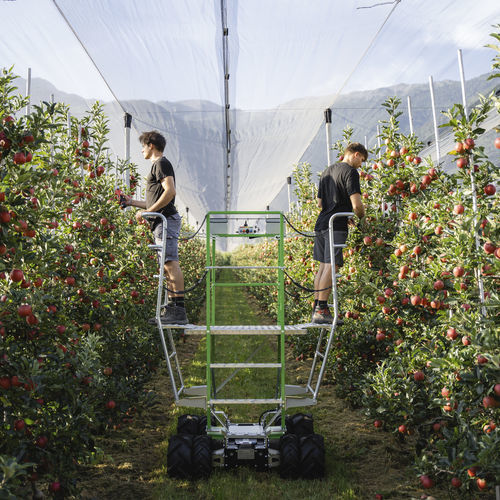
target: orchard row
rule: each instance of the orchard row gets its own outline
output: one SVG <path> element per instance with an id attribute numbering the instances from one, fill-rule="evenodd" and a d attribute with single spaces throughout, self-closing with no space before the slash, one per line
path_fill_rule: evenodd
<path id="1" fill-rule="evenodd" d="M 41 103 L 28 115 L 24 114 L 25 99 L 17 95 L 11 72 L 4 71 L 0 77 L 0 403 L 0 488 L 16 497 L 27 497 L 29 491 L 41 489 L 57 497 L 72 495 L 79 491 L 75 479 L 80 465 L 95 459 L 99 452 L 95 447 L 95 436 L 117 426 L 127 425 L 143 407 L 151 404 L 154 396 L 144 388 L 160 361 L 158 332 L 147 320 L 154 315 L 157 285 L 157 258 L 147 246 L 152 242 L 148 226 L 136 224 L 133 213 L 120 207 L 119 195 L 127 190 L 113 174 L 131 170 L 131 195 L 137 175 L 133 165 L 111 163 L 107 149 L 108 124 L 98 103 L 80 121 L 73 118 L 68 132 L 68 109 L 62 104 Z M 187 284 L 199 278 L 204 264 L 204 250 L 198 241 L 192 240 L 180 244 Z M 194 319 L 202 302 L 193 300 L 187 313 Z"/>
<path id="2" fill-rule="evenodd" d="M 500 245 L 499 203 L 495 187 L 499 182 L 498 155 L 493 164 L 477 141 L 484 132 L 482 123 L 495 106 L 500 107 L 495 95 L 489 95 L 466 117 L 459 105 L 448 112 L 448 127 L 456 136 L 456 148 L 448 153 L 456 158 L 457 170 L 451 173 L 445 172 L 429 158 L 420 158 L 422 144 L 415 135 L 406 136 L 400 133 L 398 123 L 398 98 L 390 98 L 383 104 L 389 116 L 382 124 L 381 140 L 384 146 L 375 148 L 360 173 L 363 199 L 367 210 L 367 218 L 351 230 L 338 283 L 343 325 L 338 328 L 326 375 L 336 384 L 338 394 L 373 418 L 374 425 L 414 444 L 416 469 L 422 486 L 427 489 L 438 483 L 449 487 L 455 498 L 491 494 L 500 479 L 498 457 L 500 453 L 499 411 L 500 401 L 499 303 Z M 311 258 L 312 239 L 297 235 L 288 238 L 285 244 L 287 274 L 311 290 L 317 265 Z M 301 208 L 291 214 L 291 223 L 302 230 L 313 231 L 318 210 L 311 194 L 315 188 L 310 167 L 303 164 L 295 168 L 294 181 Z M 288 323 L 306 322 L 311 314 L 312 297 L 287 280 L 286 313 Z M 239 265 L 276 262 L 276 241 L 243 247 L 234 258 Z M 298 360 L 312 357 L 317 337 L 312 334 L 291 341 Z M 270 311 L 276 311 L 276 293 L 271 290 L 251 289 Z M 346 129 L 344 139 L 336 144 L 339 159 L 353 132 Z M 498 137 L 493 143 L 500 148 Z"/>

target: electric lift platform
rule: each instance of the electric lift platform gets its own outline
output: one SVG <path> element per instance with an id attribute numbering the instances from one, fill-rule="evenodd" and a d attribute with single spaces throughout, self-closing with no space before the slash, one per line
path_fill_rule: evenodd
<path id="1" fill-rule="evenodd" d="M 206 325 L 163 325 L 160 320 L 161 310 L 168 302 L 163 265 L 159 266 L 156 321 L 173 391 L 176 406 L 204 409 L 203 415 L 185 414 L 178 417 L 177 434 L 170 437 L 167 456 L 167 473 L 171 478 L 194 479 L 208 477 L 214 468 L 230 468 L 249 465 L 260 472 L 277 468 L 282 478 L 322 478 L 325 473 L 324 437 L 314 432 L 311 414 L 292 413 L 293 409 L 315 405 L 336 329 L 339 324 L 335 266 L 332 266 L 333 322 L 327 325 L 309 324 L 285 325 L 285 268 L 284 261 L 285 215 L 277 211 L 213 211 L 206 214 Z M 216 289 L 220 286 L 241 286 L 243 283 L 217 283 L 219 269 L 256 269 L 274 276 L 274 282 L 248 283 L 247 286 L 274 286 L 277 292 L 277 319 L 274 325 L 216 325 L 215 308 Z M 250 237 L 245 233 L 229 231 L 229 221 L 243 217 L 257 219 L 265 224 L 264 232 L 252 233 L 251 237 L 278 239 L 276 266 L 225 266 L 216 264 L 216 238 Z M 269 369 L 277 375 L 274 397 L 228 398 L 220 396 L 215 380 L 221 369 L 240 370 L 256 370 Z M 276 337 L 277 359 L 267 362 L 215 362 L 215 341 L 218 337 L 245 336 Z M 185 335 L 206 335 L 206 385 L 185 387 L 176 351 L 173 331 L 183 329 Z M 307 383 L 303 385 L 290 385 L 285 383 L 285 335 L 305 335 L 310 328 L 317 329 L 318 339 Z M 237 405 L 260 405 L 264 410 L 257 423 L 232 423 L 224 409 Z M 333 242 L 332 220 L 337 217 L 353 217 L 352 213 L 333 214 L 329 222 L 331 256 L 336 248 L 345 246 Z M 166 242 L 167 220 L 160 213 L 146 212 L 142 217 L 149 218 L 160 217 L 163 222 L 163 242 Z M 149 245 L 159 253 L 159 262 L 164 262 L 165 245 Z"/>

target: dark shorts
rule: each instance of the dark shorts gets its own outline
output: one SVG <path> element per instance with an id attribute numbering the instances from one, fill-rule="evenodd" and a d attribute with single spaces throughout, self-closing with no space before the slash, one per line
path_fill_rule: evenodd
<path id="1" fill-rule="evenodd" d="M 331 263 L 330 247 L 329 240 L 329 230 L 327 229 L 322 231 L 317 231 L 313 251 L 313 259 L 323 263 Z M 333 231 L 334 239 L 334 244 L 345 244 L 347 239 L 348 233 L 344 231 Z M 335 250 L 335 264 L 340 268 L 343 264 L 343 248 L 337 247 Z"/>
<path id="2" fill-rule="evenodd" d="M 178 242 L 181 225 L 181 217 L 178 213 L 171 216 L 167 217 L 167 238 L 166 245 L 165 262 L 170 261 L 178 261 Z M 155 228 L 153 232 L 155 243 L 159 245 L 162 244 L 163 228 L 163 223 L 159 223 Z M 160 251 L 158 254 L 160 259 Z"/>

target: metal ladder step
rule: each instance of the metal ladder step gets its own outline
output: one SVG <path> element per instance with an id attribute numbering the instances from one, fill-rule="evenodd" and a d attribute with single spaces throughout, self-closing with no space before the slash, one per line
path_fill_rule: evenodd
<path id="1" fill-rule="evenodd" d="M 290 408 L 308 406 L 313 406 L 317 404 L 317 400 L 312 398 L 311 398 L 286 397 L 286 408 Z"/>
<path id="2" fill-rule="evenodd" d="M 187 396 L 205 396 L 207 391 L 207 386 L 205 385 L 202 385 L 198 386 L 194 386 L 186 388 L 184 388 L 184 394 Z"/>
<path id="3" fill-rule="evenodd" d="M 221 405 L 244 404 L 281 404 L 283 401 L 280 399 L 272 398 L 254 399 L 256 398 L 228 399 L 222 399 L 214 398 L 216 399 L 211 399 L 207 402 L 211 405 L 214 404 Z"/>
<path id="4" fill-rule="evenodd" d="M 201 408 L 206 409 L 206 397 L 189 397 L 185 398 L 180 398 L 180 399 L 176 401 L 176 405 L 179 406 L 198 408 Z"/>
<path id="5" fill-rule="evenodd" d="M 209 368 L 281 368 L 281 363 L 211 363 Z"/>
<path id="6" fill-rule="evenodd" d="M 291 385 L 286 384 L 285 387 L 285 392 L 286 396 L 299 396 L 304 395 L 312 391 L 312 389 L 305 387 L 307 386 Z M 205 396 L 207 391 L 207 385 L 200 385 L 199 386 L 195 386 L 184 388 L 183 393 L 186 396 Z"/>
<path id="7" fill-rule="evenodd" d="M 293 396 L 304 395 L 308 393 L 309 392 L 307 388 L 308 387 L 296 385 L 285 385 L 285 394 L 288 396 Z"/>
<path id="8" fill-rule="evenodd" d="M 281 335 L 281 327 L 278 325 L 218 325 L 210 327 L 210 335 Z M 172 324 L 170 325 L 162 325 L 163 329 L 183 329 L 186 335 L 202 335 L 206 334 L 207 327 L 204 325 L 195 325 L 191 324 L 185 325 L 178 325 Z M 307 328 L 329 328 L 331 325 L 302 324 L 297 325 L 284 325 L 284 331 L 286 335 L 303 335 L 307 334 Z"/>

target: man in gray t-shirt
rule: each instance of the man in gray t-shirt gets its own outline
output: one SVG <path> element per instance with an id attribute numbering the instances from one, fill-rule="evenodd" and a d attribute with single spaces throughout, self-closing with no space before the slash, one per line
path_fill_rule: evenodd
<path id="1" fill-rule="evenodd" d="M 366 148 L 359 143 L 350 143 L 345 150 L 343 161 L 330 166 L 322 173 L 318 190 L 318 206 L 322 209 L 316 221 L 315 230 L 316 234 L 313 252 L 313 258 L 321 263 L 314 281 L 315 297 L 312 322 L 322 324 L 330 324 L 334 321 L 327 304 L 332 284 L 332 275 L 329 236 L 329 220 L 334 213 L 353 212 L 360 218 L 364 217 L 365 212 L 361 197 L 358 169 L 368 156 Z M 347 219 L 344 217 L 333 221 L 334 244 L 344 244 L 347 238 L 348 230 Z M 342 248 L 336 248 L 335 253 L 335 263 L 337 269 L 343 265 Z"/>
<path id="2" fill-rule="evenodd" d="M 138 221 L 142 221 L 142 212 L 159 212 L 167 218 L 166 249 L 164 268 L 169 290 L 168 294 L 169 302 L 166 308 L 166 314 L 161 317 L 161 323 L 166 324 L 187 324 L 188 320 L 186 315 L 184 297 L 184 280 L 182 271 L 179 264 L 178 251 L 178 242 L 181 224 L 181 218 L 176 209 L 175 204 L 176 187 L 174 170 L 169 160 L 162 155 L 167 141 L 161 134 L 155 131 L 142 133 L 139 139 L 143 147 L 142 151 L 144 158 L 152 161 L 152 166 L 146 180 L 146 201 L 134 200 L 126 196 L 126 204 L 142 209 L 135 214 Z M 162 220 L 158 217 L 150 222 L 150 227 L 153 232 L 156 244 L 163 244 L 163 227 Z"/>

